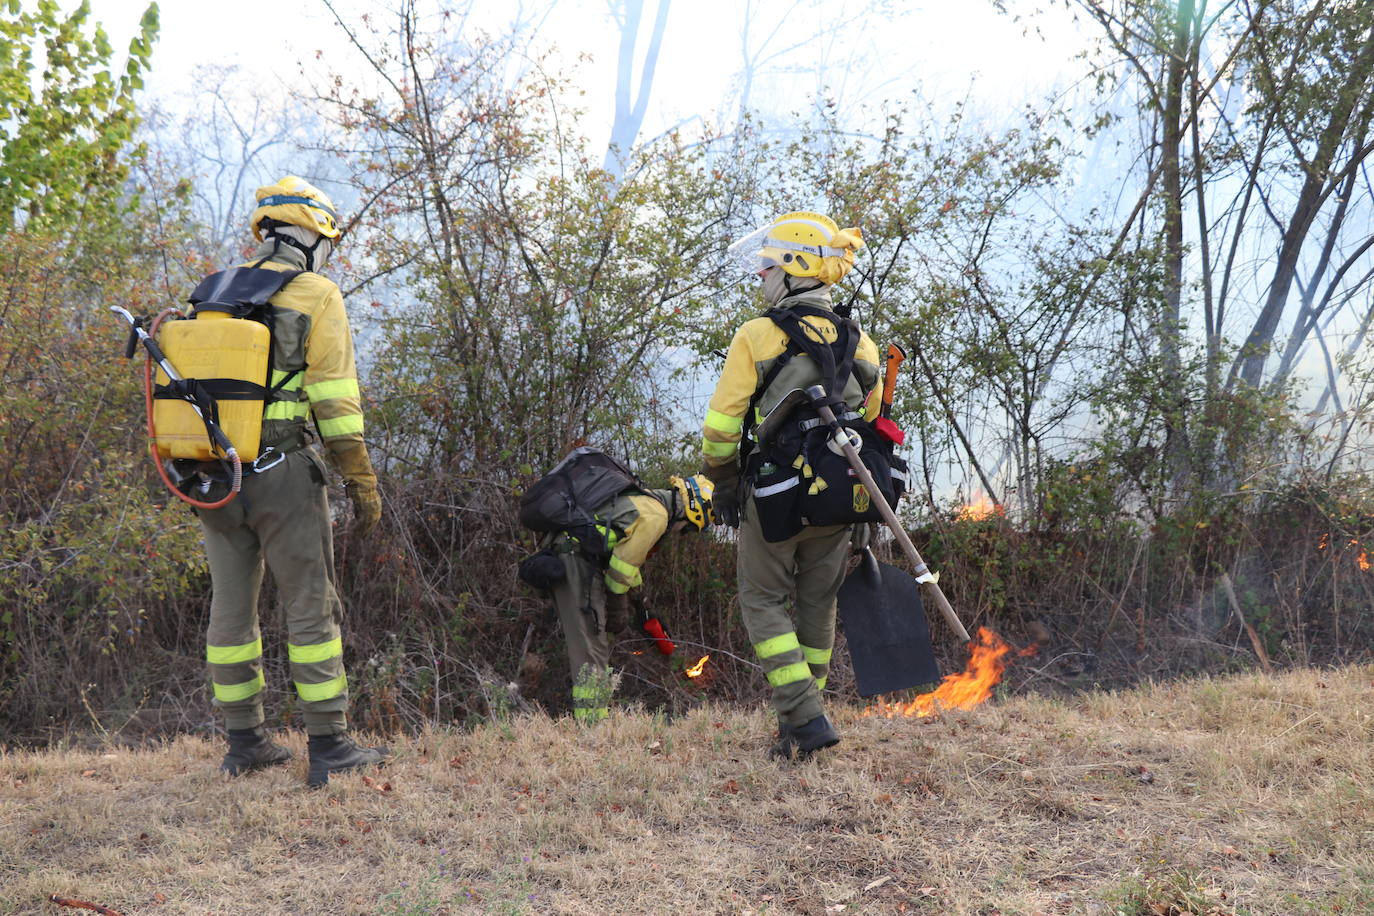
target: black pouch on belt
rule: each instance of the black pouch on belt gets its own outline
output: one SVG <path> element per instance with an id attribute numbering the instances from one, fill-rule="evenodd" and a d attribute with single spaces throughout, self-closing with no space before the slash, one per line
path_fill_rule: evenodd
<path id="1" fill-rule="evenodd" d="M 519 579 L 537 589 L 550 590 L 566 579 L 566 569 L 560 555 L 551 548 L 544 548 L 521 561 L 517 574 Z"/>

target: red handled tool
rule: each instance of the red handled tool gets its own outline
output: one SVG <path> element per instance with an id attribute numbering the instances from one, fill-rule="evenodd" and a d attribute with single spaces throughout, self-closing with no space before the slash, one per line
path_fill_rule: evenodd
<path id="1" fill-rule="evenodd" d="M 644 632 L 652 638 L 662 655 L 669 656 L 675 651 L 675 645 L 668 637 L 661 622 L 655 617 L 646 617 L 642 627 Z"/>

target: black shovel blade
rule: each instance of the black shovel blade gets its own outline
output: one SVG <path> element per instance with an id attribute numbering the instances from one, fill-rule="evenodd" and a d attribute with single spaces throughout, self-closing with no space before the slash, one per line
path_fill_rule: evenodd
<path id="1" fill-rule="evenodd" d="M 869 697 L 939 681 L 941 677 L 931 641 L 920 595 L 920 586 L 910 574 L 901 569 L 878 561 L 870 555 L 845 578 L 837 597 L 838 609 L 855 672 L 858 694 Z"/>

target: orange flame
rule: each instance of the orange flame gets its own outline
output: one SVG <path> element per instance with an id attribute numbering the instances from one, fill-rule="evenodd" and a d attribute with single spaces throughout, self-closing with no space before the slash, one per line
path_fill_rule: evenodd
<path id="1" fill-rule="evenodd" d="M 936 691 L 916 696 L 909 702 L 891 702 L 883 700 L 864 711 L 863 716 L 881 716 L 889 718 L 930 716 L 943 709 L 970 709 L 987 700 L 995 686 L 1000 682 L 1007 665 L 1006 656 L 1013 650 L 1010 645 L 986 627 L 979 627 L 975 640 L 970 644 L 971 656 L 965 671 L 945 676 Z"/>
<path id="2" fill-rule="evenodd" d="M 991 501 L 985 494 L 979 493 L 975 500 L 971 503 L 961 507 L 956 514 L 955 521 L 981 521 L 994 515 L 1001 516 L 1005 514 L 1005 508 Z"/>
<path id="3" fill-rule="evenodd" d="M 1370 571 L 1371 565 L 1365 550 L 1362 548 L 1357 558 L 1358 565 L 1362 571 Z"/>
<path id="4" fill-rule="evenodd" d="M 711 657 L 707 655 L 701 658 L 693 665 L 683 671 L 688 678 L 697 678 L 701 676 L 707 661 Z"/>

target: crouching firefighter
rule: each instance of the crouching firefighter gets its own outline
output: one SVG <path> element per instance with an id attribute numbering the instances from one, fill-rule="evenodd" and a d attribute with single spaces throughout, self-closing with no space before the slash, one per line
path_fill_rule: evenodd
<path id="1" fill-rule="evenodd" d="M 902 475 L 869 424 L 880 414 L 879 350 L 844 309 L 831 306 L 831 287 L 853 267 L 855 250 L 863 244 L 859 229 L 840 229 L 828 216 L 793 211 L 731 245 L 731 254 L 760 278 L 767 312 L 743 324 L 735 333 L 703 423 L 703 473 L 715 483 L 715 510 L 720 523 L 739 527 L 737 562 L 738 594 L 743 621 L 771 689 L 772 704 L 778 718 L 778 738 L 769 755 L 790 760 L 839 743 L 822 701 L 834 644 L 837 594 L 843 580 L 853 524 L 879 517 L 838 447 L 830 448 L 827 431 L 803 390 L 818 383 L 849 436 L 862 437 L 864 462 L 874 461 L 875 478 L 890 485 Z"/>
<path id="2" fill-rule="evenodd" d="M 631 618 L 629 591 L 642 585 L 641 566 L 666 532 L 698 532 L 713 522 L 711 481 L 704 477 L 671 477 L 669 489 L 648 489 L 620 462 L 596 448 L 577 448 L 522 496 L 520 519 L 527 528 L 546 533 L 545 548 L 521 563 L 520 578 L 550 594 L 564 632 L 572 680 L 572 705 L 576 722 L 588 726 L 607 718 L 616 675 L 609 666 L 611 637 L 625 630 Z"/>
<path id="3" fill-rule="evenodd" d="M 342 605 L 335 588 L 331 519 L 326 497 L 327 466 L 312 444 L 306 422 L 312 415 L 331 465 L 341 473 L 352 501 L 355 536 L 366 536 L 380 519 L 381 503 L 363 434 L 363 419 L 349 323 L 339 287 L 320 274 L 341 234 L 335 208 L 323 193 L 298 177 L 290 176 L 258 190 L 250 227 L 260 245 L 250 262 L 206 277 L 192 294 L 190 319 L 169 321 L 161 336 L 167 359 L 183 379 L 150 395 L 150 428 L 170 477 L 201 519 L 212 584 L 207 656 L 215 706 L 223 712 L 229 741 L 220 769 L 231 776 L 289 761 L 291 752 L 270 740 L 264 729 L 262 645 L 257 604 L 265 568 L 270 569 L 284 609 L 289 667 L 308 737 L 309 785 L 324 785 L 330 773 L 382 762 L 386 749 L 359 746 L 347 734 L 348 689 L 342 654 Z M 223 456 L 205 443 L 209 417 L 224 425 L 242 461 L 241 489 L 209 459 Z M 189 389 L 200 399 L 194 412 L 186 402 Z"/>

